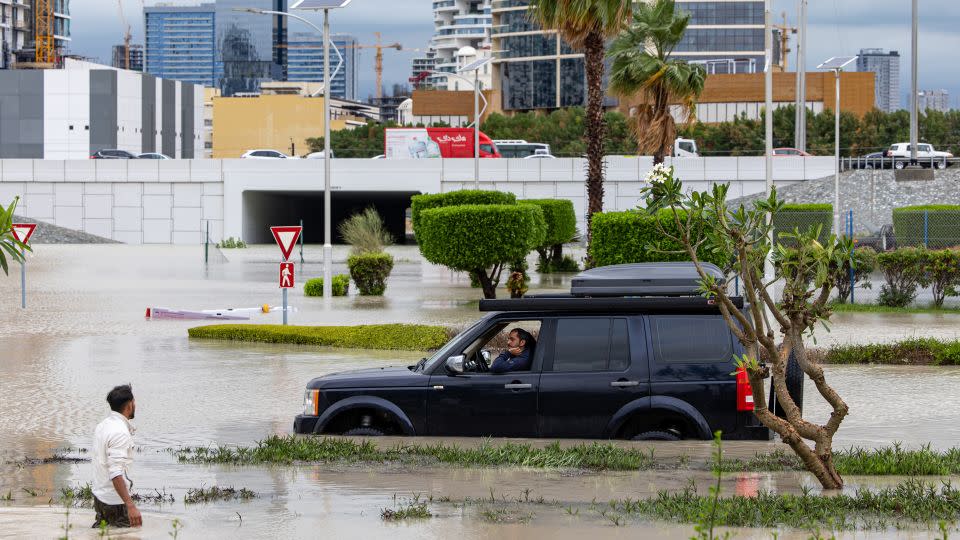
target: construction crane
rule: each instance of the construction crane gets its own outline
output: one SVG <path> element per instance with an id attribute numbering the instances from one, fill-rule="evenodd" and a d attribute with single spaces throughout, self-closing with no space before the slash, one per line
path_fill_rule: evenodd
<path id="1" fill-rule="evenodd" d="M 126 19 L 123 7 L 123 0 L 118 0 L 118 5 L 121 21 L 125 29 L 123 40 L 124 44 L 124 69 L 130 70 L 130 44 L 132 37 L 131 30 L 131 26 Z"/>
<path id="2" fill-rule="evenodd" d="M 34 7 L 35 49 L 35 62 L 39 65 L 53 67 L 56 63 L 57 59 L 54 35 L 55 31 L 54 24 L 54 7 L 53 0 L 35 0 Z"/>
<path id="3" fill-rule="evenodd" d="M 787 61 L 789 53 L 793 51 L 789 47 L 789 34 L 797 34 L 797 28 L 788 26 L 787 21 L 787 16 L 786 11 L 782 12 L 783 21 L 783 25 L 771 25 L 774 29 L 779 30 L 780 48 L 780 68 L 782 72 L 786 72 L 788 67 Z"/>

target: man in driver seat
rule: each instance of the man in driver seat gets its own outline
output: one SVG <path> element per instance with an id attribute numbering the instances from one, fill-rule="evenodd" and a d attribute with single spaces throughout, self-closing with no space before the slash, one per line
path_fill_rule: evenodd
<path id="1" fill-rule="evenodd" d="M 503 373 L 515 371 L 526 371 L 530 369 L 532 358 L 532 352 L 536 344 L 532 334 L 521 328 L 515 328 L 510 331 L 508 339 L 508 349 L 499 355 L 491 364 L 489 370 L 492 373 Z"/>

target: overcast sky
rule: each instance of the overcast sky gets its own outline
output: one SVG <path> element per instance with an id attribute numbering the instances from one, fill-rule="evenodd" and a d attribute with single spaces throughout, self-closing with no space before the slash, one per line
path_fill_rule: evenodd
<path id="1" fill-rule="evenodd" d="M 910 0 L 809 0 L 809 29 L 808 69 L 813 69 L 823 60 L 831 56 L 856 54 L 862 48 L 880 48 L 901 52 L 901 93 L 905 101 L 909 89 L 910 63 L 910 27 L 911 5 Z M 432 0 L 354 0 L 347 8 L 331 12 L 332 31 L 353 34 L 363 43 L 373 43 L 373 32 L 381 31 L 384 42 L 398 41 L 408 48 L 426 48 L 433 31 Z M 955 28 L 960 19 L 957 0 L 924 0 L 921 5 L 920 62 L 920 89 L 947 88 L 951 94 L 951 106 L 960 104 L 960 72 L 956 68 L 956 54 L 960 53 L 960 34 Z M 121 1 L 133 27 L 134 43 L 143 43 L 142 0 L 74 0 L 72 4 L 72 53 L 94 57 L 109 63 L 111 45 L 122 42 L 123 30 L 116 2 Z M 386 50 L 384 80 L 387 87 L 396 82 L 406 82 L 410 72 L 410 61 L 418 52 Z M 360 53 L 359 80 L 361 98 L 374 93 L 373 51 L 363 49 Z M 791 25 L 796 19 L 797 0 L 773 0 L 774 18 L 779 23 L 782 19 L 780 13 L 785 10 Z M 197 1 L 174 1 L 167 2 L 190 5 Z M 299 24 L 292 20 L 291 29 L 296 31 Z"/>

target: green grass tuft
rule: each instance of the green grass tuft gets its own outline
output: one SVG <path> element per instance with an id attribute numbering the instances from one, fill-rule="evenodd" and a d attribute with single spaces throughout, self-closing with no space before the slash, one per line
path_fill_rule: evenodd
<path id="1" fill-rule="evenodd" d="M 827 350 L 822 360 L 823 364 L 880 364 L 903 365 L 960 365 L 960 341 L 942 341 L 930 338 L 914 338 L 898 342 L 887 344 L 841 345 L 834 345 Z"/>
<path id="2" fill-rule="evenodd" d="M 271 325 L 227 324 L 195 327 L 188 330 L 190 338 L 272 343 L 280 343 L 367 349 L 424 351 L 438 349 L 448 341 L 447 329 L 440 326 L 401 324 L 366 325 L 354 326 L 293 326 Z"/>
<path id="3" fill-rule="evenodd" d="M 960 314 L 960 307 L 946 307 L 938 308 L 931 306 L 919 306 L 897 307 L 884 306 L 875 304 L 863 304 L 833 303 L 830 308 L 836 313 L 891 313 L 914 314 Z"/>

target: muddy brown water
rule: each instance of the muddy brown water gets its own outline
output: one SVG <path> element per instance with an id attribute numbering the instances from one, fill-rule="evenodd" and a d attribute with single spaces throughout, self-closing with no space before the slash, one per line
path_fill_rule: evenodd
<path id="1" fill-rule="evenodd" d="M 248 307 L 280 301 L 275 282 L 276 247 L 260 247 L 226 254 L 232 262 L 203 267 L 201 249 L 164 246 L 40 246 L 28 262 L 29 309 L 19 310 L 19 277 L 0 278 L 0 498 L 10 492 L 12 501 L 0 501 L 0 538 L 52 538 L 62 534 L 63 509 L 49 503 L 63 486 L 86 484 L 91 476 L 89 462 L 16 466 L 22 458 L 51 456 L 58 447 L 87 448 L 93 427 L 106 414 L 105 391 L 115 384 L 133 382 L 138 401 L 135 492 L 167 491 L 178 499 L 173 505 L 145 506 L 148 527 L 123 537 L 166 538 L 174 518 L 183 520 L 182 538 L 301 538 L 318 537 L 353 538 L 475 538 L 690 537 L 692 526 L 628 521 L 628 527 L 617 527 L 589 508 L 592 501 L 649 496 L 661 489 L 682 489 L 691 478 L 704 490 L 710 479 L 705 472 L 654 471 L 622 473 L 433 467 L 244 467 L 179 465 L 166 449 L 183 445 L 249 444 L 272 433 L 287 434 L 301 405 L 303 385 L 312 377 L 340 370 L 413 362 L 422 355 L 415 352 L 358 351 L 187 340 L 185 330 L 198 323 L 143 320 L 147 306 L 197 309 Z M 838 446 L 877 446 L 899 441 L 911 446 L 929 442 L 938 449 L 956 445 L 960 434 L 959 370 L 954 368 L 830 367 L 827 374 L 851 406 L 851 414 L 837 438 Z M 398 263 L 383 299 L 339 298 L 327 301 L 291 294 L 293 324 L 396 322 L 464 324 L 476 319 L 476 293 L 462 277 L 425 263 L 409 248 L 396 248 Z M 878 341 L 913 335 L 955 337 L 960 317 L 851 315 L 837 316 L 828 339 Z M 489 497 L 492 489 L 496 498 L 543 497 L 560 505 L 522 505 L 502 523 L 490 523 L 478 505 L 430 504 L 434 519 L 395 523 L 382 522 L 379 512 L 415 495 L 457 499 Z M 795 491 L 815 485 L 802 473 L 727 475 L 723 492 L 747 494 L 760 490 Z M 261 495 L 253 501 L 186 506 L 181 502 L 187 489 L 202 486 L 248 487 Z M 655 454 L 709 455 L 709 446 L 699 442 L 655 448 Z M 308 248 L 307 264 L 298 270 L 299 281 L 321 274 L 318 254 Z M 927 531 L 847 534 L 851 538 L 933 537 Z M 534 278 L 534 288 L 557 291 L 569 285 L 569 277 Z M 90 510 L 76 509 L 74 536 L 89 532 Z M 815 390 L 807 386 L 807 416 L 824 419 L 828 410 L 809 398 Z M 748 455 L 769 445 L 729 445 L 728 452 Z M 880 486 L 899 479 L 850 479 L 850 485 Z M 768 532 L 746 530 L 736 537 L 769 538 Z M 343 251 L 338 248 L 334 272 L 344 272 Z M 279 323 L 279 314 L 269 314 L 251 322 Z M 565 506 L 580 508 L 576 516 L 567 515 Z"/>

